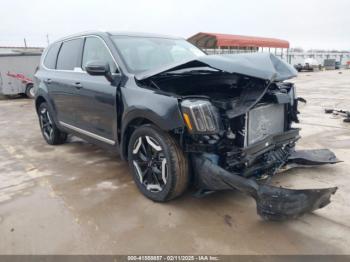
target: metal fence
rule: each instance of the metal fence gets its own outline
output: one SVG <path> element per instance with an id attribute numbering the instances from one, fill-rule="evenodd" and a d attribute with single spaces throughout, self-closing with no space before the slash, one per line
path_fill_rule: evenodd
<path id="1" fill-rule="evenodd" d="M 315 51 L 309 52 L 293 52 L 288 49 L 269 48 L 259 49 L 224 49 L 204 49 L 205 52 L 210 55 L 215 54 L 232 54 L 247 53 L 262 52 L 266 52 L 271 53 L 284 60 L 290 64 L 294 65 L 295 64 L 301 63 L 307 58 L 312 58 L 318 61 L 323 66 L 325 59 L 334 59 L 342 65 L 346 65 L 350 60 L 350 52 L 319 52 Z"/>

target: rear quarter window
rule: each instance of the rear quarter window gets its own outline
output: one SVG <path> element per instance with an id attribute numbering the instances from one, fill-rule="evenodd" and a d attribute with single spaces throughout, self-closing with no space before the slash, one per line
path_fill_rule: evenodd
<path id="1" fill-rule="evenodd" d="M 81 67 L 81 63 L 82 45 L 83 41 L 80 37 L 79 39 L 68 40 L 68 41 L 63 42 L 58 55 L 56 68 L 59 70 L 72 70 L 76 67 Z"/>
<path id="2" fill-rule="evenodd" d="M 50 46 L 44 59 L 44 63 L 43 61 L 44 66 L 50 69 L 55 69 L 56 65 L 57 56 L 61 45 L 61 42 L 57 43 L 55 43 Z"/>

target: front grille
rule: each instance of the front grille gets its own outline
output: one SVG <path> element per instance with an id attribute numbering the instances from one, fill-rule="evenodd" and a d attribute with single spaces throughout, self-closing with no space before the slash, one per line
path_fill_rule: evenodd
<path id="1" fill-rule="evenodd" d="M 245 145 L 248 146 L 262 140 L 267 137 L 274 134 L 280 133 L 284 131 L 285 123 L 285 106 L 282 104 L 263 104 L 257 106 L 247 113 L 246 120 L 246 132 Z"/>

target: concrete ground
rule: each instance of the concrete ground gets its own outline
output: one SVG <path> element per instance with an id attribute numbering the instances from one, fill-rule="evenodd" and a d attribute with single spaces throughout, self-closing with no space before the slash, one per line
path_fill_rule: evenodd
<path id="1" fill-rule="evenodd" d="M 276 176 L 273 183 L 292 188 L 310 188 L 338 186 L 339 190 L 332 198 L 332 202 L 329 206 L 293 221 L 283 222 L 266 222 L 257 217 L 254 200 L 238 192 L 220 192 L 201 199 L 193 199 L 190 192 L 178 199 L 165 204 L 154 203 L 141 195 L 133 182 L 127 165 L 116 156 L 95 146 L 74 138 L 69 143 L 59 146 L 50 146 L 45 143 L 40 132 L 32 100 L 24 99 L 0 100 L 0 254 L 275 254 L 350 254 L 350 124 L 342 122 L 341 118 L 324 114 L 323 109 L 329 107 L 350 108 L 350 70 L 341 73 L 337 71 L 302 73 L 295 81 L 298 87 L 298 95 L 308 99 L 307 105 L 300 105 L 302 134 L 299 148 L 331 148 L 344 163 L 312 169 L 295 169 Z"/>

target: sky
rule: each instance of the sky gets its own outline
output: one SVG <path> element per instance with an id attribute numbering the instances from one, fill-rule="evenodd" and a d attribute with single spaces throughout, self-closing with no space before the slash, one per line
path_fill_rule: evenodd
<path id="1" fill-rule="evenodd" d="M 47 46 L 47 34 L 50 41 L 78 32 L 93 30 L 129 31 L 157 33 L 179 36 L 186 38 L 198 32 L 211 32 L 279 38 L 289 40 L 291 47 L 301 47 L 305 49 L 327 49 L 350 50 L 350 0 L 253 0 L 129 0 L 55 0 L 0 0 L 0 46 L 22 46 L 25 38 L 29 46 Z"/>

